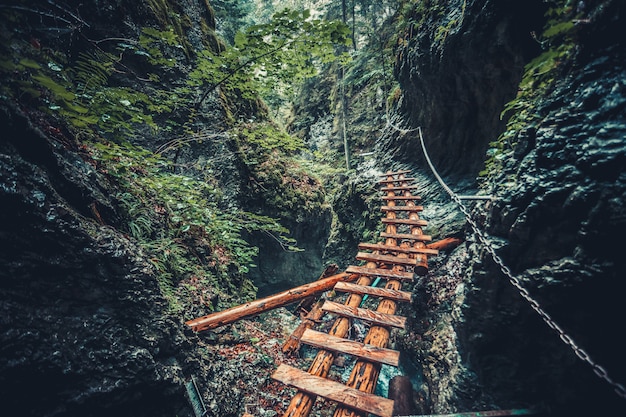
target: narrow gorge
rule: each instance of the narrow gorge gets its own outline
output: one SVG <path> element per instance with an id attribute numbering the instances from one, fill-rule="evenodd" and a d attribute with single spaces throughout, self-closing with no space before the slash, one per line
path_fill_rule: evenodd
<path id="1" fill-rule="evenodd" d="M 375 393 L 386 398 L 392 377 L 408 376 L 407 402 L 399 415 L 455 415 L 473 412 L 524 410 L 539 416 L 623 415 L 626 411 L 626 346 L 621 337 L 626 266 L 619 239 L 626 230 L 626 76 L 624 38 L 626 3 L 619 0 L 403 0 L 305 1 L 151 0 L 141 3 L 122 0 L 32 2 L 11 0 L 0 3 L 0 117 L 2 129 L 0 144 L 0 398 L 4 415 L 48 417 L 93 416 L 282 416 L 296 390 L 270 378 L 281 363 L 296 367 L 313 359 L 314 349 L 302 345 L 298 355 L 286 355 L 281 348 L 303 319 L 295 303 L 207 331 L 193 332 L 186 321 L 302 285 L 354 265 L 360 242 L 379 242 L 383 224 L 377 182 L 388 172 L 408 171 L 421 198 L 423 231 L 436 241 L 454 241 L 429 258 L 429 272 L 405 286 L 413 301 L 398 308 L 407 326 L 391 333 L 390 347 L 400 352 L 400 367 L 382 371 Z M 318 398 L 310 416 L 333 416 L 335 403 Z M 350 370 L 337 357 L 334 364 L 346 379 Z M 356 322 L 350 332 L 365 332 Z"/>

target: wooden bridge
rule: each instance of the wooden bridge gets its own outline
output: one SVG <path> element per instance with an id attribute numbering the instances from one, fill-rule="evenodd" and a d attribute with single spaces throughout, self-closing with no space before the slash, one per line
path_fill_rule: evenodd
<path id="1" fill-rule="evenodd" d="M 343 303 L 327 300 L 310 303 L 310 310 L 282 350 L 286 352 L 294 352 L 302 342 L 319 350 L 307 371 L 283 364 L 278 367 L 272 376 L 276 380 L 298 389 L 284 413 L 284 417 L 307 417 L 318 397 L 324 397 L 337 405 L 333 417 L 364 416 L 371 414 L 384 417 L 393 416 L 394 400 L 374 395 L 382 364 L 398 366 L 400 352 L 388 349 L 391 329 L 405 327 L 407 318 L 395 315 L 399 302 L 411 302 L 411 293 L 402 290 L 403 283 L 412 281 L 415 275 L 425 275 L 428 270 L 427 257 L 438 253 L 435 245 L 425 244 L 432 238 L 422 233 L 422 228 L 428 224 L 418 216 L 424 207 L 416 204 L 421 198 L 413 193 L 417 186 L 412 183 L 415 179 L 407 177 L 408 171 L 387 172 L 379 182 L 382 198 L 385 230 L 381 235 L 385 242 L 360 243 L 356 259 L 365 264 L 350 266 L 343 272 L 285 292 L 223 311 L 189 321 L 185 323 L 196 331 L 211 329 L 280 306 L 307 299 L 316 294 L 333 289 L 337 293 L 348 294 Z M 327 378 L 338 354 L 346 354 L 357 358 L 345 384 Z M 362 341 L 350 337 L 354 319 L 369 323 L 369 329 Z M 326 313 L 336 317 L 329 331 L 323 332 L 312 329 Z M 367 308 L 363 302 L 370 297 L 379 301 L 367 303 L 377 307 Z M 385 286 L 376 286 L 382 280 Z"/>

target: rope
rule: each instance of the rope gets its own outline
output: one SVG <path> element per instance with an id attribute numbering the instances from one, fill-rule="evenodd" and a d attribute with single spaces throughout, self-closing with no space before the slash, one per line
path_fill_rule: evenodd
<path id="1" fill-rule="evenodd" d="M 465 216 L 474 233 L 503 273 L 506 275 L 512 285 L 517 288 L 523 298 L 528 301 L 532 309 L 536 311 L 550 328 L 556 331 L 563 342 L 570 347 L 579 358 L 590 365 L 596 375 L 611 385 L 618 396 L 626 400 L 626 388 L 622 385 L 612 380 L 605 369 L 593 361 L 587 352 L 578 346 L 570 336 L 566 334 L 560 326 L 544 311 L 536 300 L 532 298 L 528 291 L 522 287 L 519 279 L 513 275 L 509 268 L 504 264 L 501 258 L 497 255 L 493 246 L 487 237 L 473 220 L 468 210 L 463 204 L 461 200 L 445 183 L 436 170 L 430 159 L 426 149 L 421 129 L 419 126 L 418 129 L 421 146 L 426 160 L 435 177 L 440 184 L 457 204 Z"/>

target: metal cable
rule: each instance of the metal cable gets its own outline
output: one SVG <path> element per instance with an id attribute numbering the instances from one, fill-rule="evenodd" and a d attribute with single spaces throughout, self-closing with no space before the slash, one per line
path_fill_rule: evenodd
<path id="1" fill-rule="evenodd" d="M 537 312 L 547 325 L 558 333 L 560 339 L 571 348 L 578 357 L 590 365 L 596 375 L 611 385 L 619 396 L 626 400 L 626 389 L 623 385 L 612 380 L 605 369 L 593 361 L 587 352 L 577 345 L 571 337 L 565 333 L 561 327 L 544 311 L 536 300 L 532 298 L 528 291 L 522 287 L 519 279 L 513 275 L 510 270 L 496 253 L 494 247 L 472 218 L 469 211 L 464 205 L 461 200 L 445 183 L 436 170 L 430 159 L 426 149 L 421 129 L 421 127 L 417 127 L 424 156 L 434 175 L 440 184 L 457 204 L 465 216 L 475 235 L 510 282 L 520 293 L 523 298 L 528 302 L 533 310 Z"/>

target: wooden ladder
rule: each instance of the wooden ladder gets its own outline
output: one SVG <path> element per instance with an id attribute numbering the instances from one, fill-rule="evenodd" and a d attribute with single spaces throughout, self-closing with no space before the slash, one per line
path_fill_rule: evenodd
<path id="1" fill-rule="evenodd" d="M 398 302 L 411 302 L 411 293 L 402 290 L 402 284 L 413 280 L 414 275 L 425 275 L 428 269 L 427 255 L 437 255 L 437 250 L 425 248 L 425 242 L 431 240 L 430 236 L 424 235 L 421 228 L 428 224 L 418 217 L 423 208 L 415 203 L 421 198 L 410 193 L 418 186 L 410 184 L 415 179 L 404 176 L 410 171 L 387 172 L 379 183 L 382 193 L 385 231 L 380 236 L 385 239 L 382 243 L 361 243 L 356 259 L 365 262 L 365 266 L 349 266 L 345 272 L 359 276 L 356 283 L 339 281 L 334 285 L 334 291 L 348 294 L 346 301 L 342 304 L 327 299 L 315 313 L 317 319 L 322 314 L 331 314 L 337 316 L 329 332 L 314 331 L 310 322 L 300 336 L 300 342 L 319 349 L 307 372 L 282 363 L 271 377 L 298 390 L 283 415 L 287 417 L 307 417 L 318 396 L 337 403 L 333 417 L 364 416 L 370 414 L 385 417 L 392 417 L 394 404 L 392 400 L 373 394 L 382 364 L 399 366 L 399 352 L 388 348 L 391 329 L 405 327 L 406 318 L 395 315 Z M 337 354 L 352 355 L 357 359 L 345 384 L 327 378 Z M 351 322 L 354 318 L 370 323 L 369 331 L 362 342 L 349 339 Z M 376 311 L 361 307 L 366 296 L 379 299 Z M 377 278 L 385 281 L 384 287 L 380 288 L 372 285 Z"/>

